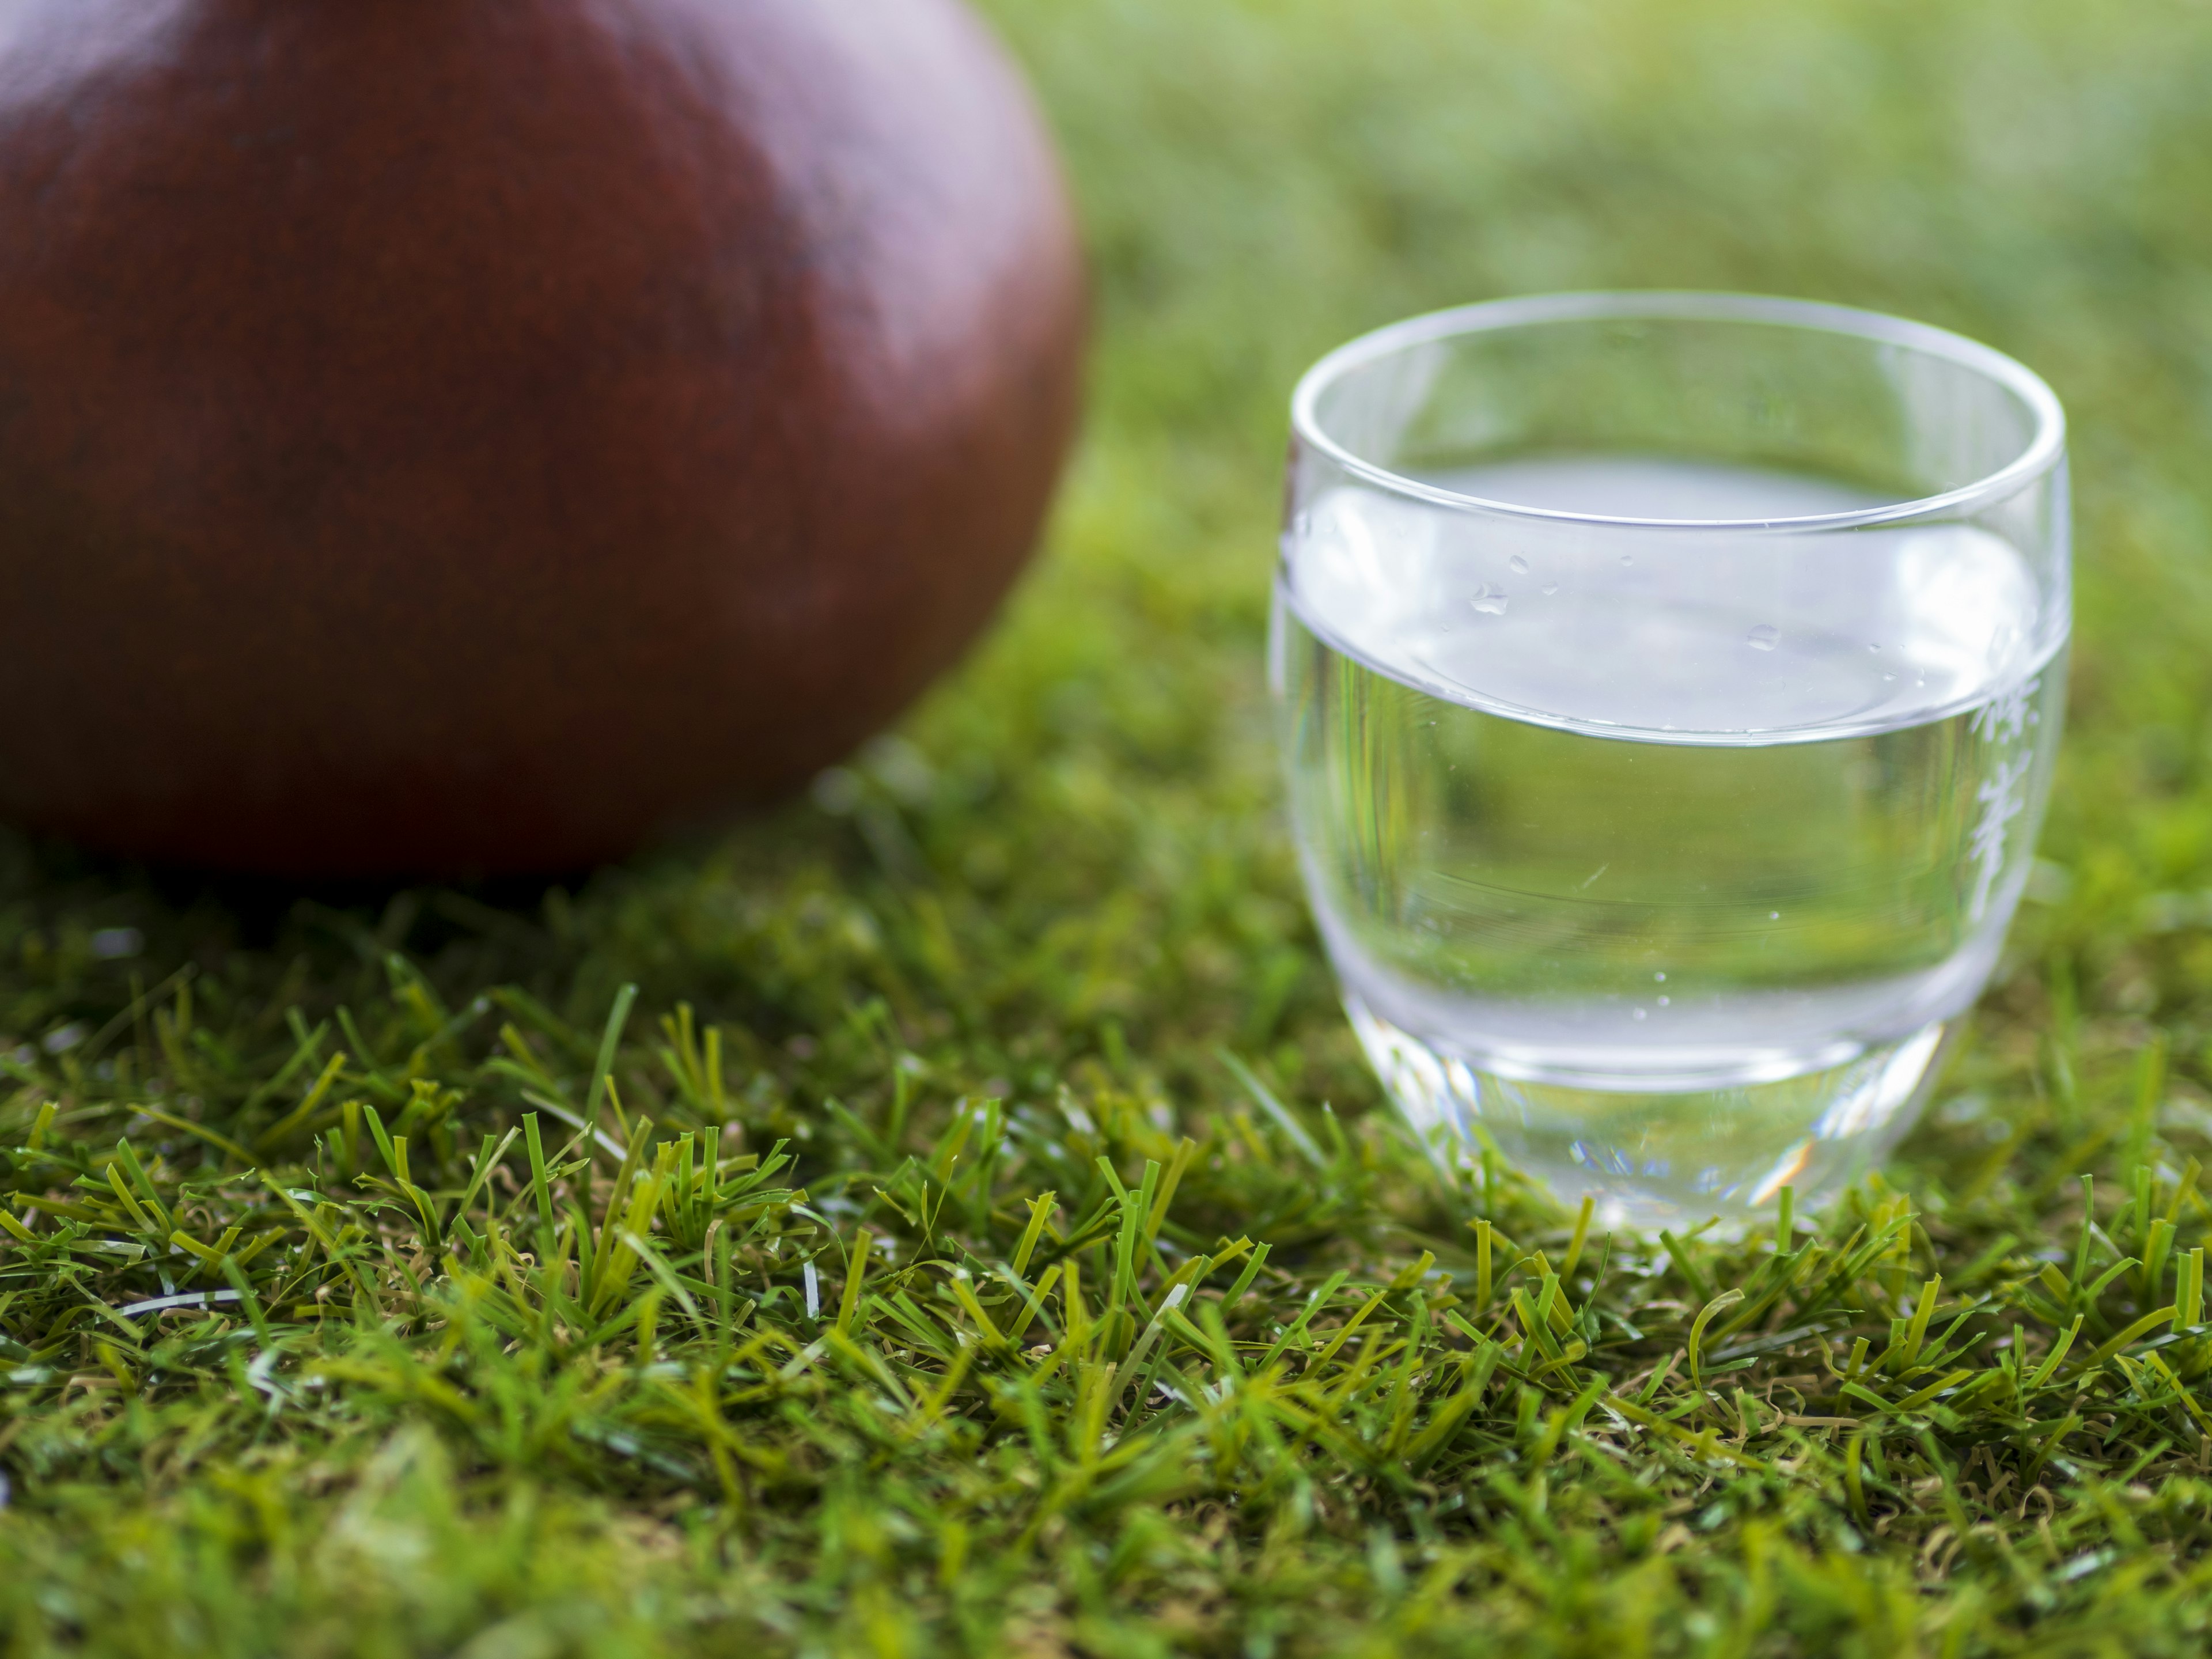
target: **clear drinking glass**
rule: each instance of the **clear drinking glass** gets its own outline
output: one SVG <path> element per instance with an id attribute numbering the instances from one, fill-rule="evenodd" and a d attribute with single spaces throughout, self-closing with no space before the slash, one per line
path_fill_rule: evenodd
<path id="1" fill-rule="evenodd" d="M 1614 1225 L 1747 1215 L 1791 1185 L 1802 1200 L 1837 1186 L 1884 1154 L 1911 1122 L 1949 1036 L 1989 976 L 2027 876 L 2060 732 L 2069 617 L 2069 526 L 2062 410 L 2047 386 L 2018 362 L 1954 334 L 1868 313 L 1751 296 L 1632 292 L 1510 300 L 1413 319 L 1352 342 L 1313 368 L 1295 393 L 1289 494 L 1269 659 L 1303 872 L 1352 1024 L 1389 1092 L 1418 1126 L 1485 1139 L 1568 1200 L 1589 1193 Z"/>

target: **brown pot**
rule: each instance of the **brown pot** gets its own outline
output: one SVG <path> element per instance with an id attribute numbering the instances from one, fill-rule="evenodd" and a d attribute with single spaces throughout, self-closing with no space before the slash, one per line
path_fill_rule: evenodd
<path id="1" fill-rule="evenodd" d="M 1083 321 L 1079 259 L 1060 175 L 1030 101 L 999 48 L 953 0 L 25 0 L 0 11 L 0 812 L 106 849 L 155 860 L 283 874 L 547 871 L 600 860 L 789 787 L 882 724 L 955 658 L 991 612 L 1032 545 L 1077 411 Z"/>

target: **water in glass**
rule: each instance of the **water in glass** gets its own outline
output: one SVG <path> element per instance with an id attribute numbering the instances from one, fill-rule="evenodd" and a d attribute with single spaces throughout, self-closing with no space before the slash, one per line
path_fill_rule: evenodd
<path id="1" fill-rule="evenodd" d="M 2026 878 L 2060 726 L 2064 639 L 2019 550 L 1969 522 L 1864 527 L 1810 556 L 1777 559 L 1772 542 L 1610 532 L 1604 525 L 1474 524 L 1354 481 L 1298 505 L 1285 535 L 1270 653 L 1300 852 L 1315 910 L 1358 1034 L 1391 1092 L 1421 1126 L 1481 1134 L 1565 1194 L 1595 1192 L 1610 1220 L 1655 1223 L 1764 1205 L 1785 1184 L 1817 1189 L 1887 1146 L 1950 1031 L 1986 980 Z M 1585 514 L 1745 520 L 1850 512 L 1882 499 L 1818 475 L 1632 454 L 1552 454 L 1462 469 L 1426 481 L 1468 496 Z"/>

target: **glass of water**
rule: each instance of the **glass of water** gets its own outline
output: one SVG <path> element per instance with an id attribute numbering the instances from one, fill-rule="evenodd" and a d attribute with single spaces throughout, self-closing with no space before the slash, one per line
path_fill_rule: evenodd
<path id="1" fill-rule="evenodd" d="M 1910 1125 L 1947 1042 L 1990 975 L 2027 877 L 2061 728 L 2069 617 L 2069 524 L 2062 410 L 2039 378 L 1998 352 L 1935 328 L 1821 305 L 1734 295 L 1627 293 L 1510 300 L 1422 318 L 1362 337 L 1324 359 L 1299 384 L 1269 664 L 1303 872 L 1352 1024 L 1389 1091 L 1419 1127 L 1486 1141 L 1570 1202 L 1588 1193 L 1613 1225 L 1745 1218 L 1789 1187 L 1810 1200 L 1879 1159 Z"/>

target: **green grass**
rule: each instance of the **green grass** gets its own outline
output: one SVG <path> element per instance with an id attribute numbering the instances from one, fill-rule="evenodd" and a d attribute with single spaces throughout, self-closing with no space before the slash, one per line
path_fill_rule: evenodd
<path id="1" fill-rule="evenodd" d="M 562 890 L 299 895 L 149 877 L 13 842 L 1 849 L 0 1642 L 20 1654 L 760 1654 L 2198 1653 L 2212 1637 L 2212 1340 L 2200 1322 L 2212 1125 L 2212 10 L 2166 3 L 1474 4 L 1431 0 L 1000 0 L 1066 143 L 1100 276 L 1095 412 L 1048 556 L 981 653 L 893 738 L 774 818 Z M 2071 407 L 2083 553 L 2071 732 L 2035 894 L 1969 1042 L 1899 1166 L 1829 1213 L 1741 1243 L 1587 1235 L 1498 1167 L 1441 1167 L 1383 1110 L 1331 1000 L 1279 823 L 1258 664 L 1285 394 L 1297 368 L 1336 339 L 1403 313 L 1506 292 L 1613 284 L 1741 287 L 1870 304 L 1967 330 L 2043 368 Z"/>

